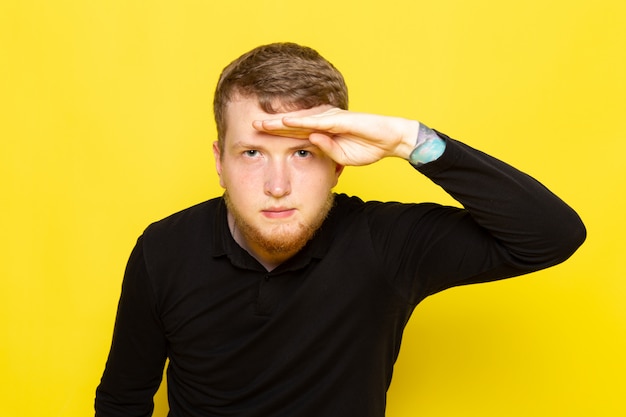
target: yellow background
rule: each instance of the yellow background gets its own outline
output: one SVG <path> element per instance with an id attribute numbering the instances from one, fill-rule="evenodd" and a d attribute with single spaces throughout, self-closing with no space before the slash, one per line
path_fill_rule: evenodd
<path id="1" fill-rule="evenodd" d="M 107 356 L 123 270 L 134 241 L 149 222 L 220 193 L 209 148 L 215 135 L 211 111 L 212 92 L 220 69 L 241 53 L 264 42 L 291 40 L 315 47 L 343 71 L 351 91 L 351 109 L 416 118 L 456 138 L 507 161 L 537 177 L 577 209 L 590 231 L 585 245 L 566 264 L 519 279 L 453 289 L 424 301 L 409 324 L 389 395 L 388 416 L 626 416 L 626 270 L 624 266 L 626 195 L 626 5 L 620 0 L 530 0 L 515 2 L 489 0 L 319 1 L 68 1 L 4 0 L 0 5 L 0 239 L 0 375 L 0 416 L 83 416 L 92 414 L 93 397 Z M 451 202 L 447 196 L 400 161 L 386 161 L 370 167 L 347 169 L 338 189 L 370 199 Z M 165 396 L 159 391 L 155 416 L 166 415 Z"/>

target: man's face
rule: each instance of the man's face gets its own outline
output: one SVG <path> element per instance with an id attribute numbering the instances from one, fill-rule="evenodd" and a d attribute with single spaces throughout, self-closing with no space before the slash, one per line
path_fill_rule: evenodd
<path id="1" fill-rule="evenodd" d="M 255 130 L 251 123 L 256 120 L 315 114 L 328 110 L 331 106 L 320 106 L 309 109 L 275 114 L 267 114 L 259 107 L 255 98 L 238 97 L 229 103 L 226 113 L 227 128 L 222 152 L 214 143 L 214 153 L 221 186 L 225 188 L 231 231 L 236 241 L 255 256 L 274 258 L 281 262 L 301 249 L 320 226 L 332 205 L 332 189 L 336 184 L 342 168 L 307 140 L 275 136 Z"/>

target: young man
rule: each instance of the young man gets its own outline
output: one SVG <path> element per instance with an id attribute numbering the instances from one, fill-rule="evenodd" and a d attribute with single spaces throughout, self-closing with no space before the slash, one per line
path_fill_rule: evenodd
<path id="1" fill-rule="evenodd" d="M 177 213 L 148 227 L 133 250 L 126 270 L 110 355 L 96 397 L 96 416 L 149 416 L 167 357 L 170 416 L 269 416 L 384 417 L 386 396 L 405 325 L 416 305 L 427 296 L 453 286 L 512 277 L 545 268 L 566 260 L 585 239 L 585 228 L 574 211 L 535 180 L 500 161 L 434 131 L 417 121 L 347 111 L 347 92 L 341 73 L 312 49 L 288 43 L 266 45 L 246 53 L 223 70 L 213 102 L 219 138 L 213 149 L 224 195 Z M 401 157 L 463 204 L 463 210 L 439 205 L 368 202 L 331 192 L 345 165 L 371 164 L 385 157 Z M 399 181 L 410 185 L 411 169 Z"/>

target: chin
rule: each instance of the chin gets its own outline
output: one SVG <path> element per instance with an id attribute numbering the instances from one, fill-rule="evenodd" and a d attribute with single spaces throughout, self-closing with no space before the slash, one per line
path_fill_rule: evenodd
<path id="1" fill-rule="evenodd" d="M 277 255 L 294 253 L 302 249 L 315 234 L 317 229 L 301 223 L 286 225 L 280 225 L 270 228 L 271 230 L 262 231 L 257 228 L 252 228 L 244 231 L 245 226 L 239 225 L 241 232 L 245 235 L 247 239 L 250 239 L 269 253 Z"/>

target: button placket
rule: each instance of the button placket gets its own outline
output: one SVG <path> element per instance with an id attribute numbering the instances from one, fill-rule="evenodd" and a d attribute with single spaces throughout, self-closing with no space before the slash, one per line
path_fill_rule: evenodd
<path id="1" fill-rule="evenodd" d="M 276 300 L 275 288 L 272 282 L 272 277 L 271 273 L 266 273 L 262 278 L 259 283 L 258 288 L 258 292 L 256 301 L 255 310 L 258 315 L 269 315 L 273 310 Z"/>

